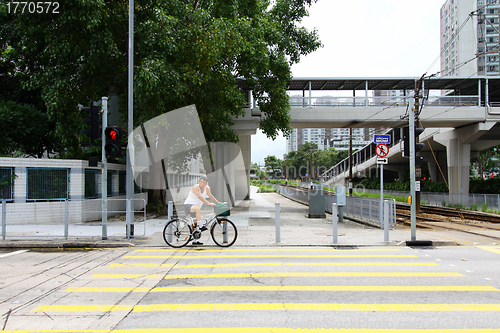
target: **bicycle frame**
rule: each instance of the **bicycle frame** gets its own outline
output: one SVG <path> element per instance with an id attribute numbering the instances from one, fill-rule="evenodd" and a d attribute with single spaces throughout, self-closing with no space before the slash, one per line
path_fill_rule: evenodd
<path id="1" fill-rule="evenodd" d="M 163 237 L 167 244 L 173 247 L 181 247 L 187 244 L 192 239 L 199 239 L 202 234 L 202 230 L 192 227 L 195 225 L 196 217 L 194 217 L 190 214 L 180 217 L 175 217 L 166 224 L 163 233 Z M 233 222 L 229 220 L 226 216 L 218 216 L 215 211 L 212 213 L 201 216 L 206 221 L 203 230 L 210 230 L 210 234 L 214 242 L 219 246 L 224 247 L 231 246 L 237 240 L 237 229 Z M 176 243 L 176 245 L 172 245 L 173 237 L 176 237 L 175 243 L 181 241 L 182 244 Z M 171 223 L 176 220 L 177 222 L 177 226 Z"/>

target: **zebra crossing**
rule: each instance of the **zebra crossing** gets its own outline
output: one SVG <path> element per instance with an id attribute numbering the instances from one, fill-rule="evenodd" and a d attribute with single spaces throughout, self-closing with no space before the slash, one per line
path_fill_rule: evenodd
<path id="1" fill-rule="evenodd" d="M 500 332 L 500 281 L 479 280 L 470 262 L 454 257 L 450 250 L 435 249 L 430 251 L 448 251 L 449 259 L 431 259 L 425 251 L 399 247 L 372 248 L 290 247 L 177 250 L 161 248 L 132 249 L 108 265 L 76 281 L 62 291 L 65 297 L 54 298 L 52 302 L 35 306 L 31 311 L 34 317 L 73 318 L 80 324 L 82 318 L 88 317 L 91 324 L 80 327 L 82 332 L 164 333 L 221 332 L 250 333 L 354 332 Z M 471 249 L 482 252 L 493 260 L 499 260 L 500 247 L 478 248 Z M 70 325 L 58 332 L 74 331 L 77 327 Z M 111 326 L 106 327 L 99 320 L 104 317 Z M 55 323 L 50 329 L 63 329 L 61 325 Z"/>

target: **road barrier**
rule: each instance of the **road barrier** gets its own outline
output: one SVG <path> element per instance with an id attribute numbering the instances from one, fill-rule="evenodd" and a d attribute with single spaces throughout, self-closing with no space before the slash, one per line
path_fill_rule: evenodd
<path id="1" fill-rule="evenodd" d="M 23 210 L 19 205 L 8 204 L 8 200 L 2 200 L 1 210 L 2 224 L 2 240 L 6 240 L 6 237 L 27 239 L 32 238 L 63 238 L 66 240 L 71 237 L 103 237 L 105 240 L 109 235 L 104 235 L 106 228 L 102 227 L 114 227 L 114 237 L 128 237 L 127 232 L 126 223 L 124 220 L 103 224 L 100 219 L 92 222 L 80 222 L 77 215 L 81 215 L 82 209 L 86 213 L 91 213 L 102 216 L 102 211 L 98 211 L 84 210 L 86 200 L 64 200 L 56 202 L 44 202 L 30 203 L 30 206 Z M 139 213 L 143 214 L 142 222 L 144 222 L 144 236 L 146 232 L 146 200 L 142 198 L 131 199 L 139 204 L 130 203 L 133 209 L 132 214 Z M 108 216 L 125 214 L 127 210 L 107 210 Z M 128 199 L 107 199 L 107 201 L 119 201 Z M 71 207 L 80 206 L 80 209 L 72 210 Z M 114 208 L 118 205 L 110 205 Z M 119 227 L 119 233 L 115 228 Z"/>

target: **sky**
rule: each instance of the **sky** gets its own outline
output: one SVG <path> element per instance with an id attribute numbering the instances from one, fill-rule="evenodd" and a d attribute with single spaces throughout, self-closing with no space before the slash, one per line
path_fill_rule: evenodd
<path id="1" fill-rule="evenodd" d="M 440 9 L 446 0 L 319 0 L 309 8 L 309 16 L 303 20 L 302 25 L 311 30 L 315 28 L 318 32 L 323 47 L 301 59 L 300 63 L 292 66 L 293 78 L 311 77 L 419 77 L 424 73 L 433 74 L 439 71 L 440 36 Z M 257 134 L 252 136 L 252 162 L 263 164 L 265 156 L 274 155 L 281 160 L 286 152 L 286 139 L 281 135 L 273 142 L 257 129 Z"/>

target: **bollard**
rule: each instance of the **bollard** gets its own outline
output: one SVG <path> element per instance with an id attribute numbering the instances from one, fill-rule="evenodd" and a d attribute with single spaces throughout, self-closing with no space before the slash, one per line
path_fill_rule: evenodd
<path id="1" fill-rule="evenodd" d="M 5 240 L 6 234 L 6 199 L 2 200 L 2 239 Z"/>
<path id="2" fill-rule="evenodd" d="M 389 200 L 384 200 L 384 242 L 389 242 L 389 212 L 390 206 L 389 208 L 390 203 Z"/>
<path id="3" fill-rule="evenodd" d="M 335 204 L 334 202 L 332 205 L 332 215 L 333 233 L 333 243 L 336 244 L 338 243 L 338 222 L 337 211 L 338 211 L 336 202 Z"/>
<path id="4" fill-rule="evenodd" d="M 168 204 L 167 219 L 167 223 L 172 219 L 173 213 L 173 201 L 169 201 Z M 170 224 L 167 229 L 167 238 L 168 242 L 172 242 L 172 227 Z"/>
<path id="5" fill-rule="evenodd" d="M 65 240 L 69 239 L 68 238 L 69 219 L 68 217 L 69 213 L 69 201 L 67 200 L 65 200 L 65 217 L 64 234 Z"/>
<path id="6" fill-rule="evenodd" d="M 279 202 L 276 202 L 275 205 L 275 215 L 276 233 L 276 243 L 280 243 L 280 206 Z"/>

